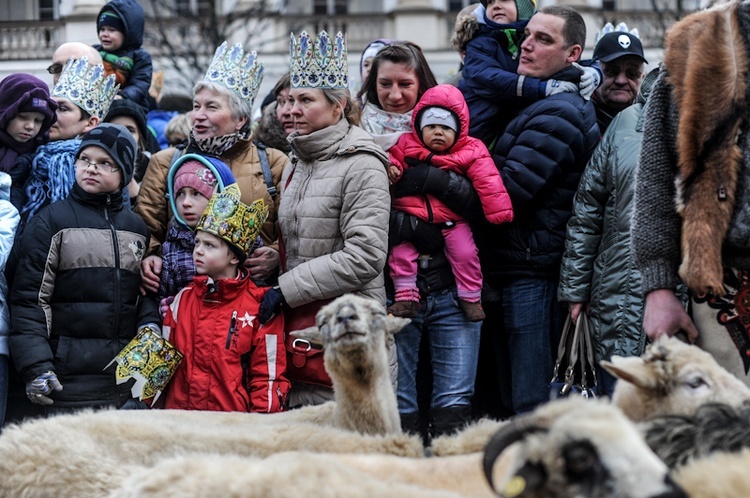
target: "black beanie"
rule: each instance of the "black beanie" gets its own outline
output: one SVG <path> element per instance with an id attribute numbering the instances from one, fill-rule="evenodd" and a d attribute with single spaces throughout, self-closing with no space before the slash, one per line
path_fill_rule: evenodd
<path id="1" fill-rule="evenodd" d="M 97 29 L 100 30 L 104 26 L 109 26 L 122 33 L 125 34 L 125 26 L 122 20 L 116 12 L 112 10 L 108 9 L 102 11 L 99 16 L 97 25 Z"/>
<path id="2" fill-rule="evenodd" d="M 147 134 L 150 133 L 147 126 L 147 118 L 142 108 L 133 101 L 125 98 L 113 100 L 108 112 L 103 121 L 108 122 L 119 116 L 127 116 L 132 118 L 136 123 L 139 133 L 145 142 L 147 138 Z"/>
<path id="3" fill-rule="evenodd" d="M 105 150 L 113 159 L 117 165 L 121 168 L 123 175 L 123 185 L 128 185 L 134 174 L 135 161 L 137 145 L 132 135 L 124 126 L 110 123 L 102 123 L 92 129 L 83 136 L 81 144 L 76 155 L 76 160 L 84 149 L 90 146 L 97 146 Z"/>

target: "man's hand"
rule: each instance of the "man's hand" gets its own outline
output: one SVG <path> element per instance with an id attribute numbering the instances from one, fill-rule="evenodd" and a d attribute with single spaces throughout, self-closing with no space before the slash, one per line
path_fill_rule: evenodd
<path id="1" fill-rule="evenodd" d="M 679 332 L 685 332 L 690 343 L 695 343 L 700 334 L 681 303 L 672 290 L 668 289 L 658 289 L 649 293 L 646 298 L 643 328 L 651 342 L 664 335 L 673 336 Z"/>
<path id="2" fill-rule="evenodd" d="M 143 259 L 141 263 L 141 294 L 145 295 L 148 292 L 158 292 L 160 281 L 160 276 L 162 269 L 162 258 L 156 255 L 151 255 Z"/>
<path id="3" fill-rule="evenodd" d="M 577 320 L 581 313 L 584 309 L 588 303 L 582 302 L 569 302 L 568 304 L 569 312 L 571 319 L 573 323 L 577 323 Z"/>
<path id="4" fill-rule="evenodd" d="M 272 248 L 266 246 L 262 246 L 254 250 L 246 260 L 244 265 L 248 270 L 253 280 L 267 281 L 279 270 L 280 260 L 280 256 L 279 252 Z"/>

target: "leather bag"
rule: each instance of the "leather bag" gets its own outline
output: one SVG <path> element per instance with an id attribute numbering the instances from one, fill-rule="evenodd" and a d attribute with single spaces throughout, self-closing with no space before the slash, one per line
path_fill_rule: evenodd
<path id="1" fill-rule="evenodd" d="M 581 312 L 575 325 L 568 314 L 558 348 L 558 353 L 553 372 L 553 377 L 550 383 L 550 398 L 554 399 L 572 396 L 580 396 L 586 398 L 595 398 L 599 396 L 596 375 L 593 346 L 590 332 L 588 318 Z M 561 371 L 565 373 L 560 377 Z"/>

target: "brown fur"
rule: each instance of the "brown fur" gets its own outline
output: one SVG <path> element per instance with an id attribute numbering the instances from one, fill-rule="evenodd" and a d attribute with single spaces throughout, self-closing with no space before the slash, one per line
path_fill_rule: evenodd
<path id="1" fill-rule="evenodd" d="M 679 274 L 691 290 L 702 293 L 724 294 L 721 248 L 734 209 L 736 184 L 742 161 L 742 151 L 737 141 L 746 111 L 745 97 L 748 63 L 736 10 L 736 2 L 723 8 L 692 14 L 674 26 L 667 35 L 665 61 L 670 74 L 669 80 L 680 115 L 677 144 L 680 177 L 677 181 L 678 209 L 683 219 L 682 234 L 682 262 Z M 719 189 L 726 191 L 726 199 L 719 199 Z"/>

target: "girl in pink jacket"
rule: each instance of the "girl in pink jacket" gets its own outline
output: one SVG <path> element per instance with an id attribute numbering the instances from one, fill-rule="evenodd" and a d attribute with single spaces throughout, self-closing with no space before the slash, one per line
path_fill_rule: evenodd
<path id="1" fill-rule="evenodd" d="M 496 224 L 512 222 L 513 214 L 511 201 L 489 152 L 483 142 L 468 135 L 469 125 L 469 110 L 461 92 L 454 86 L 442 84 L 427 90 L 415 107 L 412 116 L 412 132 L 401 136 L 398 142 L 390 150 L 391 165 L 388 172 L 392 184 L 399 180 L 404 169 L 408 167 L 407 161 L 426 162 L 443 169 L 452 170 L 469 178 L 478 194 L 487 220 Z M 451 264 L 456 281 L 459 304 L 470 321 L 480 321 L 485 317 L 481 304 L 482 277 L 478 253 L 469 224 L 432 195 L 393 198 L 393 208 L 415 216 L 427 222 L 443 225 L 442 231 L 445 241 L 445 253 Z M 387 310 L 396 316 L 415 317 L 419 309 L 420 294 L 416 284 L 418 251 L 412 242 L 404 241 L 392 247 L 388 263 L 395 290 L 395 301 Z"/>

